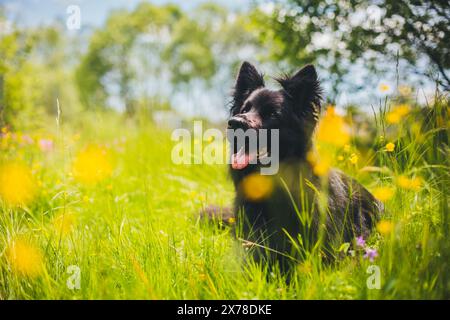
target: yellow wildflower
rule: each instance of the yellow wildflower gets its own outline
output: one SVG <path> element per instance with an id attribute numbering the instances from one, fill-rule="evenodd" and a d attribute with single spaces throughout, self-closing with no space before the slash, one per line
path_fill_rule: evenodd
<path id="1" fill-rule="evenodd" d="M 406 116 L 410 111 L 410 107 L 406 104 L 401 104 L 395 107 L 395 112 L 401 116 Z"/>
<path id="2" fill-rule="evenodd" d="M 359 159 L 358 155 L 354 153 L 352 153 L 349 159 L 349 160 L 351 164 L 356 165 Z"/>
<path id="3" fill-rule="evenodd" d="M 393 196 L 394 195 L 394 191 L 392 188 L 388 187 L 381 187 L 374 189 L 373 192 L 372 192 L 375 198 L 383 202 L 390 200 Z"/>
<path id="4" fill-rule="evenodd" d="M 395 148 L 395 144 L 391 142 L 387 143 L 385 147 L 387 152 L 393 152 Z"/>
<path id="5" fill-rule="evenodd" d="M 35 195 L 35 184 L 29 169 L 23 165 L 19 164 L 11 163 L 10 164 L 6 164 L 0 167 L 0 197 L 6 202 L 12 205 L 26 204 L 32 201 Z"/>
<path id="6" fill-rule="evenodd" d="M 397 184 L 401 187 L 408 190 L 412 190 L 416 191 L 420 190 L 420 188 L 422 184 L 422 180 L 420 177 L 408 178 L 404 176 L 399 176 L 397 179 Z"/>
<path id="7" fill-rule="evenodd" d="M 228 223 L 233 224 L 235 223 L 235 218 L 231 217 L 228 219 Z"/>
<path id="8" fill-rule="evenodd" d="M 42 272 L 43 268 L 43 257 L 39 248 L 26 241 L 22 240 L 16 240 L 11 243 L 6 252 L 6 257 L 11 269 L 19 274 L 24 276 L 33 277 L 38 276 Z"/>
<path id="9" fill-rule="evenodd" d="M 387 235 L 392 232 L 393 228 L 393 226 L 392 222 L 385 220 L 381 220 L 377 225 L 377 230 L 383 235 Z"/>
<path id="10" fill-rule="evenodd" d="M 327 174 L 330 169 L 330 165 L 325 161 L 321 161 L 317 163 L 316 163 L 313 168 L 313 172 L 317 175 L 319 176 L 323 176 Z"/>
<path id="11" fill-rule="evenodd" d="M 244 195 L 248 200 L 255 201 L 259 201 L 267 198 L 272 193 L 273 189 L 273 183 L 271 178 L 267 176 L 263 175 L 256 174 L 252 174 L 246 177 L 245 177 L 241 184 L 241 187 Z"/>
<path id="12" fill-rule="evenodd" d="M 394 107 L 391 111 L 386 114 L 386 121 L 391 124 L 396 124 L 400 122 L 409 112 L 410 111 L 410 107 L 409 106 L 405 104 L 401 104 Z"/>
<path id="13" fill-rule="evenodd" d="M 307 160 L 311 165 L 313 169 L 313 173 L 319 176 L 325 176 L 329 172 L 331 165 L 331 161 L 325 156 L 319 156 L 312 152 L 307 153 Z"/>
<path id="14" fill-rule="evenodd" d="M 321 121 L 320 121 L 317 133 L 317 138 L 319 141 L 327 143 L 338 146 L 344 146 L 350 139 L 349 129 L 344 120 L 344 118 L 335 113 L 335 107 L 328 107 L 327 111 Z"/>
<path id="15" fill-rule="evenodd" d="M 73 174 L 76 180 L 83 183 L 88 184 L 93 184 L 98 182 L 106 178 L 111 175 L 112 171 L 112 166 L 106 150 L 99 147 L 91 146 L 79 153 L 75 160 L 73 164 Z"/>

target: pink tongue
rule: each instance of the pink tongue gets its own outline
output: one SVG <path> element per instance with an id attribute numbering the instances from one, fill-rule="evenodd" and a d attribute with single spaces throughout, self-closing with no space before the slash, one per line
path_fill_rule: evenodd
<path id="1" fill-rule="evenodd" d="M 242 149 L 237 152 L 239 153 L 232 154 L 231 159 L 231 164 L 233 169 L 237 170 L 241 170 L 248 166 L 248 165 L 250 161 L 250 156 L 246 154 L 244 148 L 240 148 Z"/>

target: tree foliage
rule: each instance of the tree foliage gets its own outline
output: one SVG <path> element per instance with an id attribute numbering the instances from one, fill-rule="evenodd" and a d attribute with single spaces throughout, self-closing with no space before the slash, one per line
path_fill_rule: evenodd
<path id="1" fill-rule="evenodd" d="M 27 29 L 17 29 L 11 24 L 0 33 L 0 126 L 4 125 L 26 127 L 31 119 L 46 111 L 51 112 L 55 110 L 56 99 L 59 97 L 72 95 L 67 84 L 71 84 L 70 73 L 67 67 L 67 57 L 64 43 L 61 36 L 61 31 L 55 26 L 42 27 L 37 30 Z M 0 24 L 6 21 L 0 18 Z"/>
<path id="2" fill-rule="evenodd" d="M 445 89 L 450 89 L 450 1 L 440 1 L 374 0 L 369 1 L 355 0 L 348 1 L 334 0 L 291 0 L 277 4 L 269 12 L 269 20 L 266 13 L 259 11 L 254 18 L 261 25 L 260 40 L 270 46 L 270 58 L 296 65 L 315 62 L 320 64 L 331 73 L 334 91 L 338 90 L 338 85 L 347 71 L 344 61 L 352 63 L 362 60 L 366 67 L 376 70 L 386 67 L 386 59 L 393 61 L 400 58 L 408 64 L 412 71 L 436 81 Z M 428 62 L 424 69 L 419 62 L 424 60 Z"/>
<path id="3" fill-rule="evenodd" d="M 121 11 L 116 11 L 109 17 L 104 28 L 97 30 L 93 35 L 90 41 L 88 51 L 83 57 L 76 73 L 76 77 L 82 102 L 86 106 L 91 109 L 104 108 L 107 104 L 108 93 L 105 81 L 105 76 L 112 75 L 116 81 L 128 112 L 132 112 L 132 91 L 130 85 L 131 81 L 135 76 L 133 69 L 130 65 L 132 49 L 138 36 L 146 32 L 156 33 L 165 27 L 173 25 L 182 15 L 181 11 L 173 5 L 158 7 L 143 2 L 133 12 Z"/>

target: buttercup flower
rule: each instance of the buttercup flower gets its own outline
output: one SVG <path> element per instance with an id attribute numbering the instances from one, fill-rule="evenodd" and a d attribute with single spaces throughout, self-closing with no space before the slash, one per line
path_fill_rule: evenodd
<path id="1" fill-rule="evenodd" d="M 354 152 L 350 157 L 349 159 L 350 163 L 356 165 L 358 161 L 358 157 Z"/>
<path id="2" fill-rule="evenodd" d="M 385 147 L 387 152 L 393 152 L 395 148 L 395 144 L 391 142 L 387 143 Z"/>
<path id="3" fill-rule="evenodd" d="M 241 187 L 244 195 L 248 200 L 255 201 L 259 201 L 267 198 L 272 193 L 273 189 L 273 183 L 271 178 L 267 176 L 263 175 L 255 174 L 251 174 L 243 179 L 241 183 Z"/>
<path id="4" fill-rule="evenodd" d="M 102 148 L 94 146 L 90 146 L 78 154 L 73 164 L 73 174 L 76 180 L 83 183 L 88 184 L 93 184 L 98 182 L 110 176 L 112 172 L 112 165 L 106 150 Z"/>
<path id="5" fill-rule="evenodd" d="M 393 226 L 392 222 L 384 220 L 381 220 L 377 225 L 377 229 L 381 234 L 385 235 L 389 234 L 393 230 Z"/>
<path id="6" fill-rule="evenodd" d="M 327 143 L 338 146 L 343 146 L 350 140 L 350 136 L 349 129 L 343 118 L 336 113 L 334 107 L 329 106 L 324 116 L 320 122 L 317 133 L 317 138 L 319 141 Z"/>
<path id="7" fill-rule="evenodd" d="M 12 205 L 27 204 L 32 201 L 35 195 L 35 184 L 29 169 L 23 165 L 15 163 L 11 163 L 0 166 L 0 198 Z"/>
<path id="8" fill-rule="evenodd" d="M 420 188 L 422 184 L 422 180 L 420 177 L 408 178 L 404 176 L 399 176 L 397 179 L 397 184 L 401 187 L 408 190 L 412 190 L 416 191 L 420 190 Z"/>
<path id="9" fill-rule="evenodd" d="M 307 160 L 311 165 L 313 169 L 314 174 L 318 175 L 319 176 L 325 176 L 329 172 L 331 165 L 330 166 L 330 161 L 327 156 L 321 157 L 313 152 L 309 152 L 307 155 Z"/>
<path id="10" fill-rule="evenodd" d="M 33 277 L 38 276 L 42 272 L 43 268 L 43 257 L 39 248 L 32 244 L 26 241 L 22 240 L 14 240 L 7 249 L 6 254 L 7 261 L 10 265 L 12 270 L 20 275 L 24 276 Z"/>
<path id="11" fill-rule="evenodd" d="M 386 121 L 391 124 L 396 124 L 400 122 L 409 112 L 410 111 L 410 107 L 409 106 L 405 104 L 401 104 L 401 105 L 394 106 L 392 110 L 386 114 Z"/>
<path id="12" fill-rule="evenodd" d="M 388 187 L 381 187 L 374 189 L 372 193 L 376 199 L 377 199 L 383 202 L 390 200 L 392 198 L 394 194 L 394 190 L 392 188 Z"/>

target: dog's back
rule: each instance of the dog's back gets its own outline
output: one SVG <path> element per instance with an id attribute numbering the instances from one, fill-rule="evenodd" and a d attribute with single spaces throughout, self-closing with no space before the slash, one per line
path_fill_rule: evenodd
<path id="1" fill-rule="evenodd" d="M 276 176 L 266 177 L 274 185 L 271 194 L 266 198 L 255 201 L 248 199 L 243 188 L 239 187 L 243 180 L 236 179 L 237 193 L 235 201 L 235 212 L 237 212 L 237 225 L 242 227 L 242 237 L 254 244 L 255 257 L 259 260 L 275 260 L 280 263 L 282 269 L 286 269 L 291 261 L 299 261 L 304 258 L 305 254 L 315 250 L 329 259 L 336 256 L 338 248 L 345 242 L 351 242 L 357 236 L 368 237 L 382 209 L 382 205 L 359 183 L 337 170 L 331 170 L 325 182 L 319 177 L 313 175 L 308 163 L 301 162 L 295 163 L 283 163 L 280 171 Z"/>

